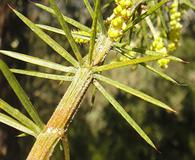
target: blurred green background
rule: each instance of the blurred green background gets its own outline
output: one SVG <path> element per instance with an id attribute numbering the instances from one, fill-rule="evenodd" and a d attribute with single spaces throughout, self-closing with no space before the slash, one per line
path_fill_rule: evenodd
<path id="1" fill-rule="evenodd" d="M 91 107 L 90 104 L 92 87 L 90 88 L 80 110 L 79 111 L 69 129 L 68 135 L 70 143 L 72 160 L 174 160 L 195 160 L 195 62 L 195 13 L 191 10 L 188 11 L 183 13 L 183 35 L 181 41 L 181 45 L 174 54 L 183 59 L 191 63 L 187 64 L 171 63 L 166 72 L 181 83 L 187 84 L 187 86 L 178 86 L 164 80 L 141 67 L 139 67 L 135 70 L 128 68 L 114 72 L 109 72 L 109 76 L 116 80 L 120 81 L 140 90 L 159 99 L 168 104 L 178 111 L 176 115 L 160 109 L 133 96 L 130 96 L 111 87 L 105 87 L 115 96 L 128 112 L 151 138 L 160 150 L 156 151 L 146 144 L 138 135 L 98 92 L 96 96 L 95 105 Z M 7 1 L 0 0 L 0 49 L 12 50 L 50 60 L 55 62 L 64 63 L 63 59 L 55 53 L 32 33 L 10 10 L 6 5 Z M 17 75 L 17 77 L 44 120 L 46 122 L 51 115 L 67 87 L 69 83 L 61 83 L 54 81 L 50 81 L 32 77 L 21 76 Z M 23 160 L 27 155 L 33 143 L 34 139 L 29 137 L 17 138 L 19 132 L 0 123 L 0 160 Z M 36 23 L 47 24 L 53 26 L 58 25 L 52 16 L 37 8 L 29 2 L 25 0 L 13 0 L 12 3 L 17 9 Z M 63 13 L 89 26 L 91 25 L 90 17 L 82 2 L 77 0 L 72 0 L 66 3 L 62 0 L 57 1 Z M 0 73 L 0 97 L 9 103 L 14 106 L 18 106 L 19 109 L 23 110 L 20 103 Z M 4 60 L 11 68 L 17 68 L 44 71 L 51 73 L 53 71 L 46 69 L 31 65 L 0 55 L 0 58 Z M 68 50 L 70 49 L 64 37 L 55 34 L 51 34 L 58 42 Z M 53 159 L 60 159 L 62 152 L 56 151 Z M 38 1 L 46 5 L 48 4 L 48 0 Z M 109 17 L 110 10 L 105 11 Z M 83 54 L 86 50 L 82 45 Z"/>

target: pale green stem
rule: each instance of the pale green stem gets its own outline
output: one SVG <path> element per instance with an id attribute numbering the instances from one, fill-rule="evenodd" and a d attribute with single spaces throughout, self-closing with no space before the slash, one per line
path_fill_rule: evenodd
<path id="1" fill-rule="evenodd" d="M 44 160 L 49 157 L 52 153 L 53 149 L 57 143 L 61 138 L 66 130 L 67 130 L 68 126 L 76 113 L 79 107 L 84 95 L 92 81 L 92 75 L 90 70 L 86 68 L 83 68 L 79 69 L 74 78 L 68 89 L 61 100 L 57 107 L 55 111 L 48 122 L 45 128 L 38 136 L 35 143 L 30 152 L 27 158 L 27 160 Z"/>

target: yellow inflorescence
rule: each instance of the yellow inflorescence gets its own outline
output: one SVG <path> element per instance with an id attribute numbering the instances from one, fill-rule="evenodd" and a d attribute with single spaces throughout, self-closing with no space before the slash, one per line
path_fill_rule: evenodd
<path id="1" fill-rule="evenodd" d="M 87 37 L 90 37 L 90 34 L 88 32 L 77 30 L 79 31 L 74 31 L 76 30 L 72 31 L 73 36 L 76 43 L 84 44 L 88 43 L 90 39 Z"/>
<path id="2" fill-rule="evenodd" d="M 168 46 L 168 50 L 170 51 L 174 51 L 178 45 L 181 31 L 182 25 L 180 23 L 181 18 L 181 14 L 178 10 L 178 0 L 174 0 L 174 1 L 171 6 L 170 11 L 170 32 L 169 36 L 170 38 L 170 42 Z"/>
<path id="3" fill-rule="evenodd" d="M 170 14 L 170 25 L 169 40 L 168 45 L 166 48 L 164 42 L 163 43 L 163 38 L 159 36 L 154 40 L 152 45 L 151 48 L 152 49 L 156 51 L 165 55 L 168 55 L 168 52 L 174 51 L 178 46 L 180 36 L 182 25 L 180 23 L 181 18 L 181 14 L 178 10 L 178 4 L 179 6 L 178 0 L 174 0 L 172 4 L 171 3 Z M 163 58 L 163 59 L 158 60 L 158 63 L 161 68 L 167 68 L 170 61 L 171 60 L 167 58 Z"/>
<path id="4" fill-rule="evenodd" d="M 108 31 L 108 35 L 115 41 L 118 41 L 121 37 L 122 36 L 124 31 L 126 28 L 127 22 L 129 19 L 131 15 L 131 13 L 130 9 L 132 5 L 132 1 L 130 0 L 115 0 L 116 5 L 117 5 L 114 9 L 113 13 L 108 19 L 111 23 Z"/>
<path id="5" fill-rule="evenodd" d="M 157 52 L 164 54 L 162 55 L 167 55 L 167 50 L 164 44 L 163 39 L 161 36 L 157 36 L 159 37 L 155 38 L 152 44 L 151 49 L 152 49 Z M 170 60 L 166 58 L 163 58 L 157 61 L 160 67 L 163 68 L 167 68 L 168 66 L 168 62 L 169 64 Z"/>

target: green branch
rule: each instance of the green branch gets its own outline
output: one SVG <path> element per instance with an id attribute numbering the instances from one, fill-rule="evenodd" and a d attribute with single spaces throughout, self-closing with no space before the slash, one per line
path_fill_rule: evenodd
<path id="1" fill-rule="evenodd" d="M 100 5 L 100 0 L 96 0 L 95 3 L 96 1 L 95 6 L 95 12 L 93 14 L 93 20 L 92 29 L 90 43 L 89 53 L 88 60 L 88 64 L 90 65 L 92 61 L 93 53 L 94 49 L 95 41 L 97 30 L 97 23 L 98 13 L 98 9 Z"/>

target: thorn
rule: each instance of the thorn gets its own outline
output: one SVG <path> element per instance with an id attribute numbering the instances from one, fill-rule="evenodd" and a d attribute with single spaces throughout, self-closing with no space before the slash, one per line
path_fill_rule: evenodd
<path id="1" fill-rule="evenodd" d="M 171 113 L 175 115 L 176 116 L 180 115 L 179 114 L 179 111 L 177 110 L 175 110 L 171 108 L 172 109 L 170 113 L 169 111 L 170 115 Z"/>
<path id="2" fill-rule="evenodd" d="M 172 56 L 169 56 L 170 60 L 175 61 L 186 64 L 191 63 L 180 58 Z"/>
<path id="3" fill-rule="evenodd" d="M 161 151 L 160 151 L 158 146 L 155 146 L 155 150 L 160 154 L 161 154 Z"/>
<path id="4" fill-rule="evenodd" d="M 170 107 L 167 111 L 170 113 L 173 113 L 177 115 L 178 113 L 179 112 L 175 110 Z"/>
<path id="5" fill-rule="evenodd" d="M 13 3 L 9 2 L 8 1 L 7 5 L 9 8 L 13 10 L 14 9 L 16 9 L 16 7 Z"/>
<path id="6" fill-rule="evenodd" d="M 180 86 L 181 84 L 182 86 L 182 84 L 174 79 L 174 82 L 173 83 Z"/>
<path id="7" fill-rule="evenodd" d="M 180 86 L 183 86 L 186 87 L 190 85 L 184 83 L 180 83 Z"/>
<path id="8" fill-rule="evenodd" d="M 174 114 L 178 114 L 178 111 L 177 111 L 173 109 L 171 110 Z"/>
<path id="9" fill-rule="evenodd" d="M 190 62 L 182 60 L 181 63 L 187 64 L 191 63 Z"/>
<path id="10" fill-rule="evenodd" d="M 161 151 L 157 149 L 156 151 L 160 154 L 162 154 L 162 152 Z"/>
<path id="11" fill-rule="evenodd" d="M 174 79 L 175 82 L 173 83 L 180 86 L 188 86 L 188 84 L 180 82 L 178 82 L 178 81 Z"/>

